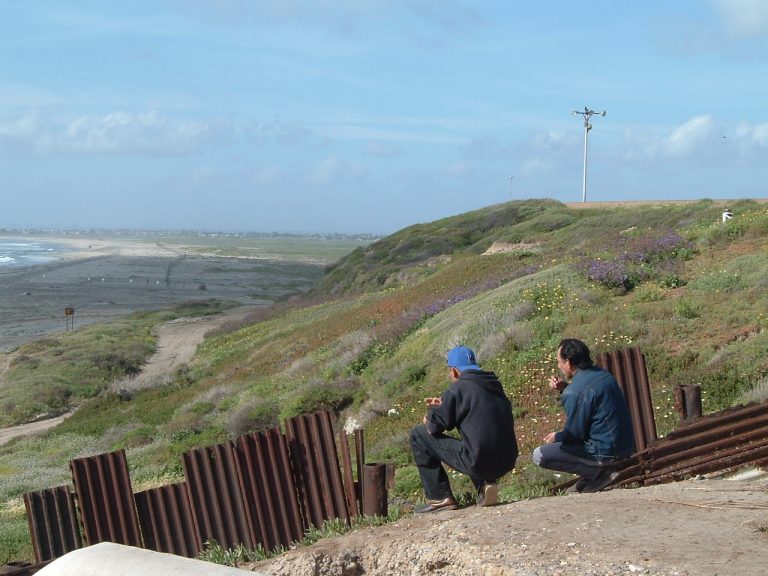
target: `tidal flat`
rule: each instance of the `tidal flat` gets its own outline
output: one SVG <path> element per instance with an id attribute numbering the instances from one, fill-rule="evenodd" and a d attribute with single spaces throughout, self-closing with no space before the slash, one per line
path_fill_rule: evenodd
<path id="1" fill-rule="evenodd" d="M 0 352 L 6 352 L 24 343 L 53 333 L 115 318 L 135 311 L 159 309 L 183 302 L 214 299 L 245 305 L 268 304 L 290 294 L 305 292 L 323 275 L 324 267 L 330 260 L 321 240 L 302 244 L 298 254 L 296 240 L 288 238 L 282 244 L 271 237 L 268 254 L 261 253 L 259 257 L 221 255 L 220 247 L 210 239 L 196 246 L 171 242 L 165 237 L 162 242 L 121 238 L 94 239 L 46 237 L 48 241 L 60 242 L 74 248 L 57 260 L 36 266 L 0 268 Z M 333 250 L 340 253 L 351 251 L 358 243 L 333 241 Z M 243 245 L 252 255 L 256 249 L 252 241 Z M 65 309 L 72 309 L 74 314 L 66 316 Z"/>

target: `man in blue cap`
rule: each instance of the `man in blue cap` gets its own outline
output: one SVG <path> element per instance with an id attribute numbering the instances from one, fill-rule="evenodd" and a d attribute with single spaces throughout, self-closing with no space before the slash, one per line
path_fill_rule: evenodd
<path id="1" fill-rule="evenodd" d="M 511 403 L 494 373 L 481 370 L 471 349 L 459 345 L 448 353 L 447 361 L 451 385 L 439 398 L 426 398 L 429 408 L 422 424 L 412 430 L 410 439 L 412 451 L 426 496 L 427 504 L 415 512 L 422 513 L 453 509 L 457 507 L 443 463 L 469 476 L 477 490 L 477 506 L 490 506 L 496 504 L 498 499 L 497 479 L 514 468 L 518 453 Z M 459 431 L 461 439 L 443 434 L 455 428 Z"/>

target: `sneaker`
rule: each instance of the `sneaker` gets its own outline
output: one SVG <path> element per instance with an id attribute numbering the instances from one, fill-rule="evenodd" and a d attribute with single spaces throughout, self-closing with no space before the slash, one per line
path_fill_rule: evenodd
<path id="1" fill-rule="evenodd" d="M 567 488 L 564 493 L 568 494 L 575 493 L 580 493 L 589 485 L 591 481 L 585 478 L 579 478 L 575 483 Z"/>
<path id="2" fill-rule="evenodd" d="M 596 478 L 591 481 L 585 486 L 581 490 L 582 493 L 594 493 L 599 492 L 606 488 L 614 481 L 615 481 L 619 474 L 611 467 L 609 466 L 602 469 Z"/>
<path id="3" fill-rule="evenodd" d="M 420 514 L 440 511 L 443 510 L 453 510 L 457 508 L 457 505 L 453 497 L 448 497 L 441 500 L 428 500 L 425 506 L 415 509 L 414 513 Z"/>
<path id="4" fill-rule="evenodd" d="M 498 501 L 498 484 L 491 482 L 487 482 L 478 490 L 477 505 L 479 507 L 486 507 L 495 505 Z"/>

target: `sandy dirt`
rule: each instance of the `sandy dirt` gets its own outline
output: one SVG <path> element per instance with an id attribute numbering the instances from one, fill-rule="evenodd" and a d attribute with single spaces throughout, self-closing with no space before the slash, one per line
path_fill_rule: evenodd
<path id="1" fill-rule="evenodd" d="M 422 516 L 411 516 L 384 527 L 365 529 L 289 552 L 273 560 L 252 564 L 248 568 L 277 576 L 364 575 L 539 575 L 544 576 L 638 574 L 693 576 L 738 575 L 753 576 L 768 574 L 768 474 L 755 472 L 731 479 L 717 478 L 700 479 L 636 489 L 618 489 L 597 494 L 576 494 L 535 499 L 487 508 L 474 507 Z"/>
<path id="2" fill-rule="evenodd" d="M 203 342 L 205 334 L 230 322 L 235 322 L 242 319 L 256 311 L 261 306 L 241 306 L 214 316 L 191 318 L 180 318 L 161 325 L 157 328 L 156 333 L 158 340 L 155 353 L 148 361 L 137 378 L 150 380 L 159 376 L 171 374 L 178 368 L 192 359 L 199 344 Z"/>
<path id="3" fill-rule="evenodd" d="M 72 411 L 56 417 L 37 421 L 21 425 L 0 429 L 0 446 L 15 438 L 23 436 L 28 436 L 41 433 L 61 423 L 74 412 Z"/>

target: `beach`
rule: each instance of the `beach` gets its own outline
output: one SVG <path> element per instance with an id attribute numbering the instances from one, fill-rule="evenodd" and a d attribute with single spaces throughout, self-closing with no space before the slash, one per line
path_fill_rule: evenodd
<path id="1" fill-rule="evenodd" d="M 60 237 L 24 237 L 25 240 L 47 242 L 66 246 L 68 250 L 52 254 L 56 259 L 39 265 L 18 267 L 0 267 L 0 352 L 9 351 L 26 342 L 57 332 L 115 318 L 135 311 L 161 309 L 181 302 L 214 298 L 244 304 L 267 304 L 289 293 L 305 291 L 322 274 L 323 266 L 292 261 L 209 256 L 188 252 L 184 246 L 141 241 Z M 71 315 L 64 314 L 66 309 L 73 311 Z"/>

